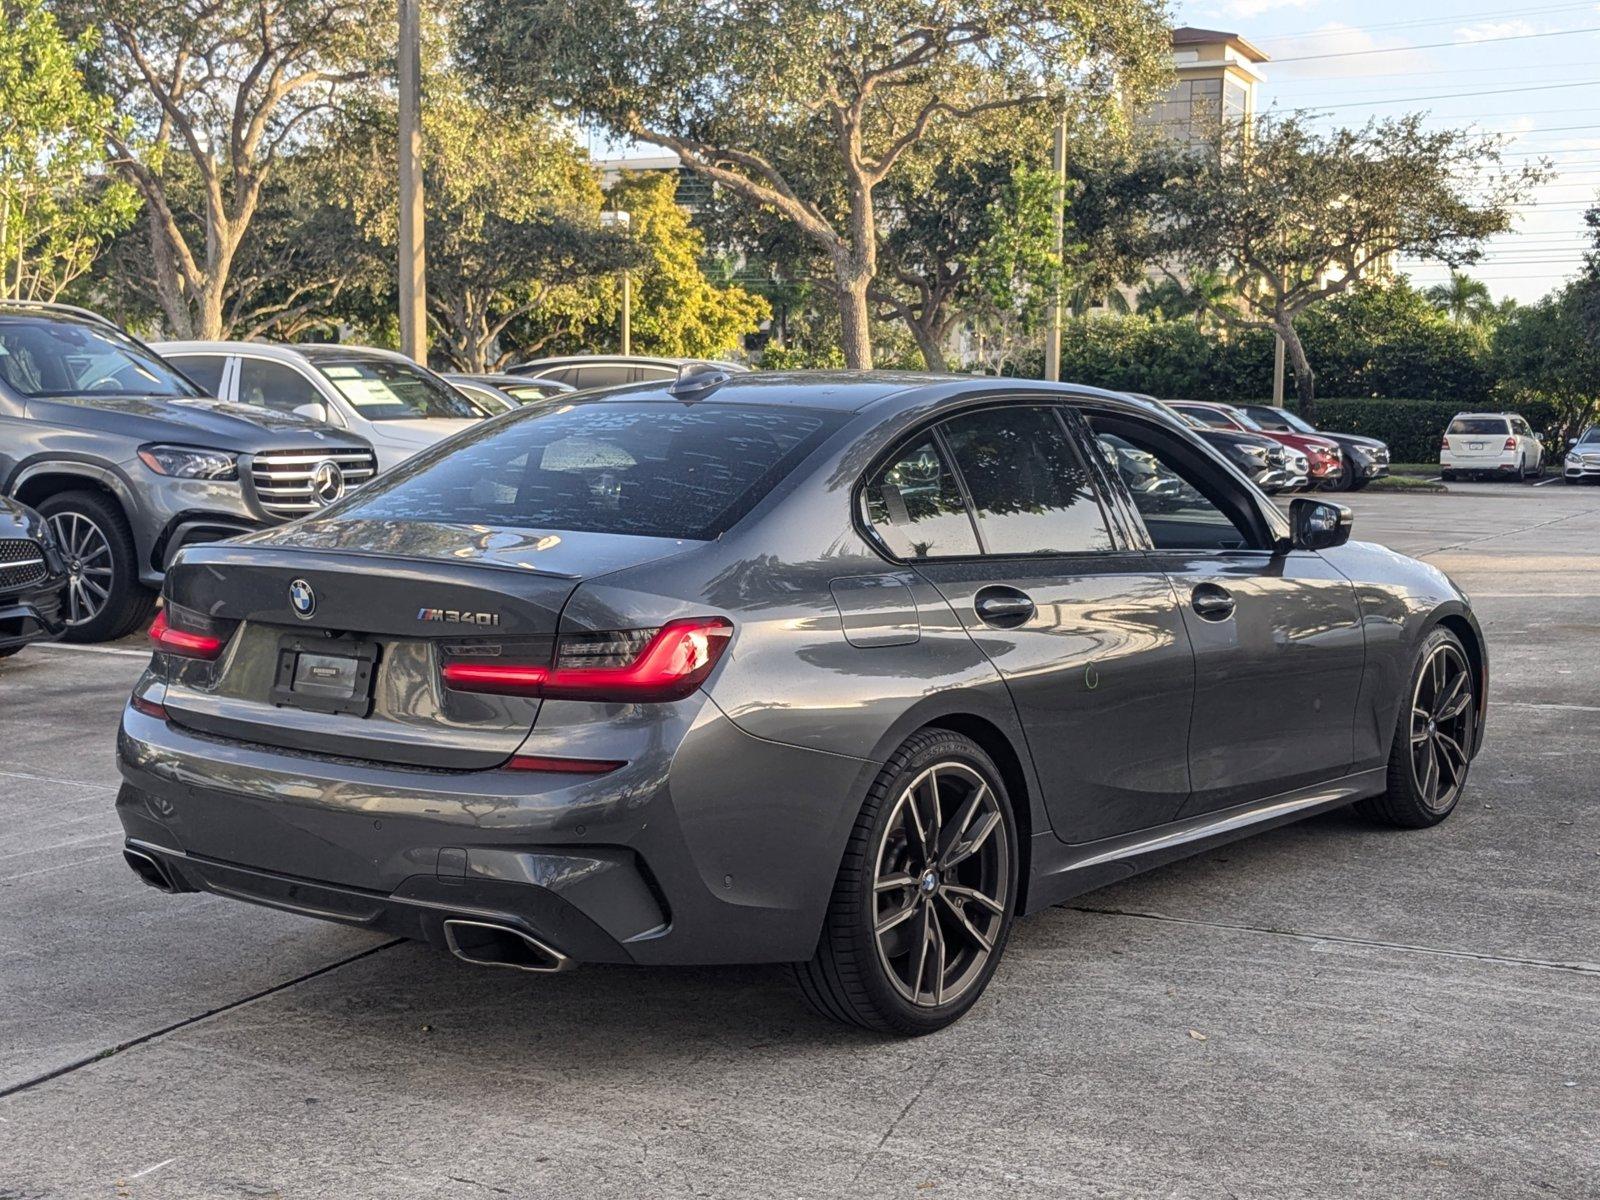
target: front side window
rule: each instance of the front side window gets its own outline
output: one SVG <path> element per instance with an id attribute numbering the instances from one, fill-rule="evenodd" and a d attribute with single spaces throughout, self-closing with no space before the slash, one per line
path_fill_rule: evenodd
<path id="1" fill-rule="evenodd" d="M 375 421 L 437 418 L 476 419 L 486 415 L 470 399 L 435 377 L 406 362 L 374 359 L 316 363 L 317 368 L 364 419 Z"/>
<path id="2" fill-rule="evenodd" d="M 1206 425 L 1213 428 L 1231 429 L 1239 427 L 1228 415 L 1221 410 L 1208 408 L 1181 408 L 1180 411 Z"/>
<path id="3" fill-rule="evenodd" d="M 323 398 L 313 383 L 290 365 L 265 359 L 245 357 L 240 360 L 237 388 L 237 397 L 240 402 L 289 414 L 302 405 L 324 404 Z"/>
<path id="4" fill-rule="evenodd" d="M 448 454 L 424 456 L 373 482 L 331 514 L 342 518 L 476 524 L 531 530 L 590 532 L 687 539 L 713 539 L 752 507 L 839 423 L 833 414 L 752 406 L 598 403 L 568 405 L 549 411 L 528 409 L 453 441 Z"/>
<path id="5" fill-rule="evenodd" d="M 1088 418 L 1106 460 L 1122 477 L 1156 550 L 1230 550 L 1252 548 L 1256 540 L 1244 517 L 1247 503 L 1226 478 L 1221 478 L 1200 459 L 1187 456 L 1173 438 L 1133 420 L 1099 415 Z"/>
<path id="6" fill-rule="evenodd" d="M 13 390 L 26 397 L 42 399 L 90 395 L 189 398 L 202 394 L 157 355 L 108 329 L 34 317 L 0 317 L 0 376 Z"/>
<path id="7" fill-rule="evenodd" d="M 902 450 L 869 481 L 864 491 L 867 520 L 891 552 L 900 559 L 911 559 L 978 555 L 978 542 L 958 484 L 935 438 L 926 434 Z"/>
<path id="8" fill-rule="evenodd" d="M 953 418 L 941 427 L 957 468 L 970 496 L 984 552 L 991 555 L 1056 554 L 1108 551 L 1115 547 L 1085 467 L 1078 456 L 1058 415 L 1049 407 L 1010 407 L 985 410 Z"/>

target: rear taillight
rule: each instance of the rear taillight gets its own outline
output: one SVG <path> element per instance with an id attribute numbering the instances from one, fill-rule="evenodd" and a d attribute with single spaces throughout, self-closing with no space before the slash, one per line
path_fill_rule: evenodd
<path id="1" fill-rule="evenodd" d="M 562 635 L 556 643 L 553 663 L 498 661 L 482 657 L 447 662 L 441 670 L 445 686 L 454 691 L 627 703 L 678 700 L 696 690 L 708 677 L 732 636 L 732 623 L 722 618 L 696 618 L 673 621 L 656 630 L 606 632 Z"/>
<path id="2" fill-rule="evenodd" d="M 1518 444 L 1515 436 L 1511 436 L 1506 439 L 1503 448 L 1506 451 L 1516 451 Z"/>
<path id="3" fill-rule="evenodd" d="M 1451 448 L 1448 436 L 1442 436 L 1440 448 L 1442 450 L 1448 450 Z"/>
<path id="4" fill-rule="evenodd" d="M 167 609 L 163 609 L 157 616 L 149 631 L 149 637 L 159 651 L 184 657 L 212 660 L 218 657 L 226 644 L 226 640 L 214 631 L 204 631 L 200 629 L 181 627 L 172 623 Z"/>

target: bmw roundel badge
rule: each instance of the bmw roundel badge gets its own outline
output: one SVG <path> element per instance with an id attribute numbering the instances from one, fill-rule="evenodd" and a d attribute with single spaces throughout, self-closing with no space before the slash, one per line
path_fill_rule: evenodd
<path id="1" fill-rule="evenodd" d="M 309 619 L 314 615 L 316 607 L 316 596 L 311 586 L 306 580 L 297 578 L 289 584 L 289 599 L 291 607 L 296 616 L 302 619 Z"/>

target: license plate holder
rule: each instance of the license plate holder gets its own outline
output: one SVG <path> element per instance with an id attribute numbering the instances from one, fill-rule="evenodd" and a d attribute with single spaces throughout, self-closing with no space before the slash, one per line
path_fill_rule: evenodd
<path id="1" fill-rule="evenodd" d="M 272 698 L 274 705 L 334 715 L 369 716 L 372 708 L 372 685 L 378 654 L 377 643 L 351 637 L 319 638 L 289 635 L 280 642 Z"/>
<path id="2" fill-rule="evenodd" d="M 1472 442 L 1468 444 L 1468 449 L 1472 451 L 1482 451 L 1485 447 L 1485 443 L 1481 442 Z"/>

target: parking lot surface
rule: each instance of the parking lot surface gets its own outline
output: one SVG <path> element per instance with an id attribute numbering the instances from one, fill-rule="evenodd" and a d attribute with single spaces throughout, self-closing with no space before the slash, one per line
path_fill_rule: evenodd
<path id="1" fill-rule="evenodd" d="M 879 1040 L 814 1018 L 777 969 L 588 969 L 550 978 L 471 968 L 429 949 L 207 896 L 167 897 L 143 886 L 120 861 L 112 741 L 119 710 L 146 657 L 139 647 L 33 648 L 0 666 L 0 1169 L 0 1200 L 29 1198 L 802 1196 L 1585 1197 L 1600 1189 L 1600 530 L 1600 489 L 1458 485 L 1447 495 L 1357 494 L 1355 536 L 1427 558 L 1470 591 L 1491 644 L 1489 735 L 1458 813 L 1436 830 L 1400 834 L 1338 812 L 1170 866 L 1022 922 L 989 993 L 957 1026 L 918 1041 Z"/>

